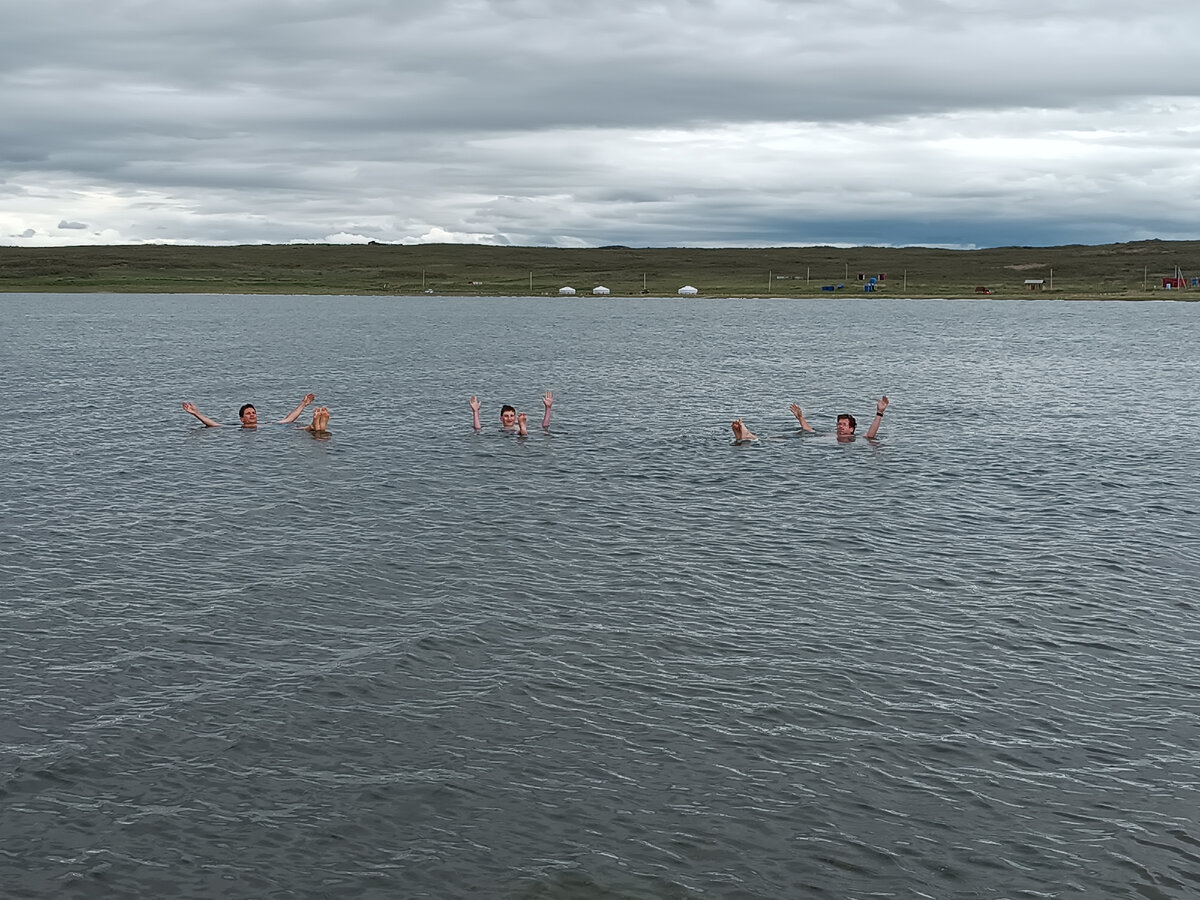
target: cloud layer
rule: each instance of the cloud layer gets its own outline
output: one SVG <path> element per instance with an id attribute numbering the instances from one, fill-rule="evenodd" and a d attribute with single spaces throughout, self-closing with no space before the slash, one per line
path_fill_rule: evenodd
<path id="1" fill-rule="evenodd" d="M 195 9 L 128 0 L 103 4 L 50 0 L 0 11 L 0 242 L 12 245 L 163 242 L 216 244 L 296 241 L 465 242 L 576 246 L 769 246 L 811 243 L 974 246 L 1200 238 L 1191 204 L 1200 192 L 1200 70 L 1179 42 L 1200 22 L 1195 4 L 1165 0 L 1146 13 L 1105 0 L 665 0 L 622 7 L 585 0 L 481 0 L 435 4 L 390 0 L 218 0 Z"/>

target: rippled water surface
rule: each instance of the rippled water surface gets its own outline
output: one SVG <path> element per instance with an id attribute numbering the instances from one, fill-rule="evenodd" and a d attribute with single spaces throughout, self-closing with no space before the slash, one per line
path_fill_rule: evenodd
<path id="1" fill-rule="evenodd" d="M 1200 305 L 1179 303 L 647 300 L 0 295 L 0 387 L 5 409 L 0 505 L 0 891 L 6 897 L 338 898 L 443 897 L 560 898 L 1194 897 L 1200 895 L 1200 564 L 1197 411 Z M 327 441 L 290 426 L 205 429 L 179 409 L 185 399 L 226 423 L 250 400 L 265 421 L 280 418 L 310 389 L 334 411 Z M 876 444 L 796 434 L 792 400 L 826 432 L 842 410 L 866 423 L 879 393 L 893 398 Z M 550 432 L 519 440 L 496 431 L 499 404 L 509 401 L 539 419 L 545 388 L 557 395 Z M 764 440 L 733 446 L 727 423 L 738 415 Z M 485 432 L 470 430 L 469 395 L 483 399 Z"/>

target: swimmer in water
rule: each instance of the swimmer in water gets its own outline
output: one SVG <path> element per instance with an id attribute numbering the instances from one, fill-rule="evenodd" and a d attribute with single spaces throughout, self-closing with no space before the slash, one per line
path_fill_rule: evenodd
<path id="1" fill-rule="evenodd" d="M 856 421 L 853 415 L 845 414 L 838 414 L 836 426 L 836 434 L 838 442 L 850 442 L 855 439 Z M 865 435 L 866 439 L 871 440 L 875 438 L 882 421 L 882 417 L 889 403 L 889 398 L 885 394 L 877 402 L 875 416 Z M 803 431 L 812 433 L 816 432 L 805 418 L 799 405 L 794 403 L 789 408 L 800 424 Z"/>
<path id="2" fill-rule="evenodd" d="M 527 413 L 517 413 L 515 408 L 510 405 L 501 406 L 500 419 L 502 432 L 511 433 L 515 432 L 519 436 L 527 436 Z M 542 430 L 547 430 L 549 426 L 553 401 L 553 393 L 547 389 L 542 399 L 544 407 L 544 414 L 541 424 Z M 481 403 L 476 396 L 471 396 L 469 402 L 473 415 L 473 429 L 479 433 L 482 429 L 480 418 Z"/>
<path id="3" fill-rule="evenodd" d="M 253 404 L 246 403 L 239 410 L 240 427 L 246 429 L 254 429 L 258 426 L 257 412 Z M 315 395 L 309 392 L 300 402 L 286 417 L 279 421 L 279 424 L 290 424 L 298 418 L 307 406 L 315 400 Z M 219 427 L 223 425 L 199 412 L 195 405 L 189 402 L 182 402 L 182 409 L 197 418 L 205 427 Z"/>

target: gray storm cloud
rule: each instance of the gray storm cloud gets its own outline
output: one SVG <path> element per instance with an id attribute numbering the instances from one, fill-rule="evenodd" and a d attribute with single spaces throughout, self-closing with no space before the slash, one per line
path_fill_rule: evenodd
<path id="1" fill-rule="evenodd" d="M 728 246 L 833 243 L 984 245 L 1194 237 L 1197 229 L 1179 198 L 1196 195 L 1200 71 L 1184 53 L 1164 52 L 1163 35 L 1185 33 L 1200 17 L 1191 4 L 1166 2 L 1145 13 L 1107 2 L 742 2 L 669 0 L 622 9 L 599 3 L 528 0 L 431 4 L 367 0 L 290 4 L 229 0 L 194 9 L 139 2 L 92 5 L 69 0 L 0 11 L 0 112 L 8 128 L 0 149 L 0 229 L 18 244 L 109 242 L 457 241 L 582 246 L 609 244 Z"/>

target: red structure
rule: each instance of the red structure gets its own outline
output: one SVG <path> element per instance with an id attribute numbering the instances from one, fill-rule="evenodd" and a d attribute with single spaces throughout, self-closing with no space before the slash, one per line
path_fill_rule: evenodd
<path id="1" fill-rule="evenodd" d="M 1183 277 L 1164 277 L 1162 280 L 1162 288 L 1178 289 L 1183 288 L 1187 285 Z"/>

